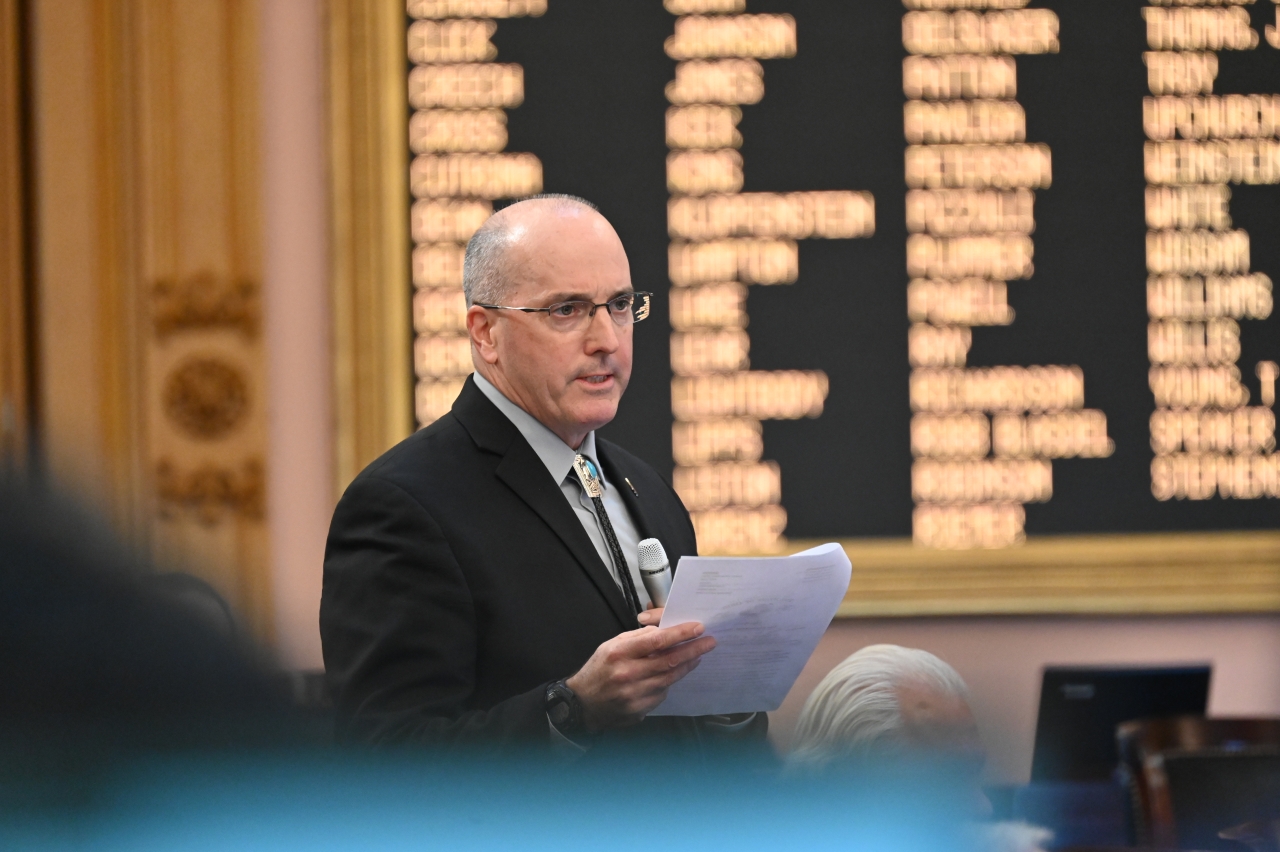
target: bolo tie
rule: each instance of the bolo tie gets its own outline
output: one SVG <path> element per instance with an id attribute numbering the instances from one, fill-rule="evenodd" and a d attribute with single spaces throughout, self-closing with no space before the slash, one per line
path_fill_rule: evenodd
<path id="1" fill-rule="evenodd" d="M 611 557 L 615 572 L 628 606 L 637 614 L 643 610 L 628 566 L 603 502 L 603 483 L 593 462 L 582 454 L 576 454 L 573 468 L 584 491 L 591 500 Z"/>

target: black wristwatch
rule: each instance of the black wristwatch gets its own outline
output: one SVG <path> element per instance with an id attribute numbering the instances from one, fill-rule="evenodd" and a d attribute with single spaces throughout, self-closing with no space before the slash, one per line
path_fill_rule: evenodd
<path id="1" fill-rule="evenodd" d="M 582 703 L 574 691 L 566 683 L 564 679 L 548 685 L 544 697 L 544 707 L 549 720 L 561 734 L 569 738 L 580 738 L 587 735 L 587 731 Z"/>

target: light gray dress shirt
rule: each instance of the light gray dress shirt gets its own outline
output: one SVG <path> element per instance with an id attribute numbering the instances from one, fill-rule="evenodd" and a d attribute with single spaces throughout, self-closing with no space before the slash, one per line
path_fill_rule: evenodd
<path id="1" fill-rule="evenodd" d="M 479 389 L 518 429 L 551 474 L 591 540 L 602 561 L 621 589 L 620 579 L 616 576 L 611 556 L 592 501 L 583 490 L 573 467 L 575 456 L 580 453 L 591 460 L 599 474 L 604 489 L 602 499 L 637 592 L 642 609 L 649 605 L 650 598 L 639 574 L 638 561 L 639 532 L 618 489 L 627 485 L 608 481 L 596 452 L 594 432 L 590 432 L 577 450 L 570 447 L 558 436 L 530 414 L 510 400 L 477 371 L 473 377 Z"/>

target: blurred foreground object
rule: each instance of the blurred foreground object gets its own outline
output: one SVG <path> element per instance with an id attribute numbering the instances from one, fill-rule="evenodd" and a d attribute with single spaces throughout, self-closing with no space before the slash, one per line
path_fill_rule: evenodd
<path id="1" fill-rule="evenodd" d="M 953 823 L 919 802 L 931 800 L 927 791 L 852 779 L 786 781 L 730 763 L 716 765 L 697 786 L 652 761 L 581 764 L 570 769 L 527 755 L 501 758 L 360 750 L 307 755 L 269 752 L 159 760 L 127 767 L 109 777 L 110 794 L 99 805 L 44 822 L 31 818 L 8 830 L 0 822 L 0 846 L 7 849 L 148 850 L 468 850 L 654 852 L 700 852 L 798 849 L 807 852 L 948 852 L 969 850 Z M 657 791 L 653 797 L 619 797 L 619 791 Z"/>
<path id="2" fill-rule="evenodd" d="M 0 808 L 31 799 L 52 804 L 86 795 L 96 772 L 119 757 L 176 750 L 214 749 L 285 741 L 288 708 L 277 687 L 278 677 L 250 644 L 240 638 L 229 608 L 205 582 L 187 576 L 156 574 L 113 539 L 105 524 L 35 484 L 0 479 L 0 771 Z"/>
<path id="3" fill-rule="evenodd" d="M 914 778 L 887 782 L 879 778 L 780 779 L 751 759 L 690 766 L 687 756 L 646 743 L 615 761 L 582 761 L 570 766 L 521 752 L 498 760 L 492 752 L 383 751 L 298 748 L 297 717 L 276 690 L 283 679 L 239 641 L 219 605 L 198 585 L 153 574 L 118 546 L 98 522 L 43 491 L 0 485 L 0 848 L 32 850 L 263 849 L 395 849 L 652 850 L 656 831 L 665 850 L 848 849 L 907 852 L 957 848 L 963 841 L 943 802 Z M 649 826 L 619 820 L 619 789 L 660 791 L 644 808 Z M 316 680 L 308 675 L 292 685 L 305 693 Z M 634 815 L 636 799 L 621 801 L 623 812 Z"/>

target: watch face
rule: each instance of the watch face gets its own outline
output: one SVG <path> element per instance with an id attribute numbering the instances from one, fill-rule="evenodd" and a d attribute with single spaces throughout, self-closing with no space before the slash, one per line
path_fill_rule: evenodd
<path id="1" fill-rule="evenodd" d="M 548 716 L 553 724 L 559 726 L 566 722 L 570 714 L 570 709 L 568 705 L 561 696 L 556 696 L 553 700 L 554 702 L 548 710 Z"/>

